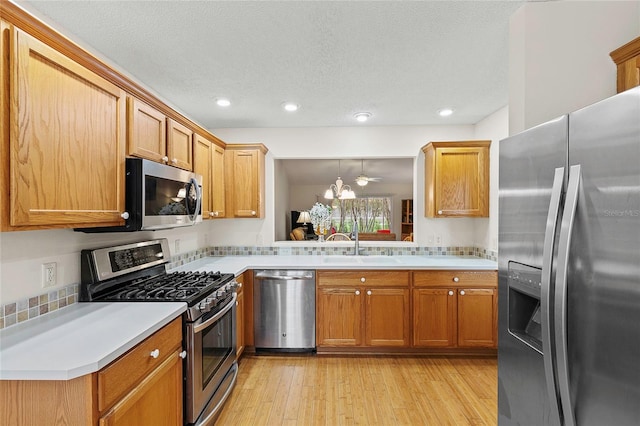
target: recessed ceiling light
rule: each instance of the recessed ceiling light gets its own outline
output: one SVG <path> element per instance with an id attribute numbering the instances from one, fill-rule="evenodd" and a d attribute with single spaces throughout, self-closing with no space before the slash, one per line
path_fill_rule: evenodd
<path id="1" fill-rule="evenodd" d="M 438 111 L 438 114 L 442 117 L 447 117 L 453 114 L 453 109 L 449 108 L 443 108 Z"/>
<path id="2" fill-rule="evenodd" d="M 358 121 L 361 122 L 365 122 L 370 118 L 372 114 L 368 112 L 362 112 L 354 114 L 354 118 Z"/>
<path id="3" fill-rule="evenodd" d="M 297 111 L 299 109 L 299 105 L 295 103 L 291 102 L 286 102 L 282 104 L 282 106 L 286 111 L 291 112 Z"/>
<path id="4" fill-rule="evenodd" d="M 223 98 L 219 98 L 217 99 L 216 100 L 216 104 L 221 107 L 226 107 L 230 106 L 231 103 L 229 99 Z"/>

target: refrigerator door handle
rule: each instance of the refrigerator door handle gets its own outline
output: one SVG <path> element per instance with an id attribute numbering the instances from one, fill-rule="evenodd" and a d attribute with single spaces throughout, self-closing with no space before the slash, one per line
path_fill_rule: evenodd
<path id="1" fill-rule="evenodd" d="M 563 417 L 565 426 L 575 426 L 575 420 L 570 395 L 568 359 L 567 318 L 568 280 L 569 253 L 571 242 L 573 226 L 575 221 L 581 178 L 581 165 L 575 165 L 570 167 L 565 205 L 559 239 L 554 305 L 556 330 L 556 348 L 558 380 Z"/>
<path id="2" fill-rule="evenodd" d="M 541 284 L 542 348 L 545 374 L 551 414 L 555 419 L 550 424 L 560 424 L 558 394 L 555 370 L 553 343 L 553 329 L 551 308 L 552 290 L 552 271 L 555 237 L 560 211 L 565 168 L 561 167 L 555 169 L 554 177 L 546 225 L 543 249 Z"/>

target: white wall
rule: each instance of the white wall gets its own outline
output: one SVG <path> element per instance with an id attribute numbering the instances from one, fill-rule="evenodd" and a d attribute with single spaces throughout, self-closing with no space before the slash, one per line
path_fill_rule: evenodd
<path id="1" fill-rule="evenodd" d="M 62 288 L 68 285 L 80 282 L 80 250 L 89 249 L 159 238 L 168 238 L 172 255 L 189 252 L 209 245 L 210 234 L 207 222 L 193 227 L 161 231 L 152 231 L 129 233 L 86 234 L 67 229 L 61 230 L 6 232 L 0 233 L 0 304 L 26 298 Z M 45 289 L 41 288 L 41 265 L 47 262 L 57 262 L 57 286 Z M 179 250 L 176 250 L 176 240 L 178 240 Z"/>
<path id="2" fill-rule="evenodd" d="M 552 1 L 548 2 L 528 2 L 513 15 L 510 22 L 509 65 L 509 132 L 513 134 L 616 94 L 616 67 L 608 53 L 640 35 L 640 1 Z"/>

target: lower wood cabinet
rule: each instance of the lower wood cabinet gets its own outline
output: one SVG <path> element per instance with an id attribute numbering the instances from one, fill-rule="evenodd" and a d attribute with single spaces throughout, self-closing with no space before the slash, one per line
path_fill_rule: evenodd
<path id="1" fill-rule="evenodd" d="M 409 289 L 409 271 L 317 271 L 317 293 L 316 338 L 318 347 L 408 347 L 410 342 L 409 321 L 410 316 Z"/>
<path id="2" fill-rule="evenodd" d="M 413 347 L 448 348 L 497 348 L 497 273 L 493 271 L 419 271 L 414 273 L 413 306 Z"/>
<path id="3" fill-rule="evenodd" d="M 100 371 L 70 380 L 0 380 L 0 424 L 23 425 L 161 425 L 183 425 L 183 363 L 180 354 L 182 350 L 182 319 L 177 318 Z"/>

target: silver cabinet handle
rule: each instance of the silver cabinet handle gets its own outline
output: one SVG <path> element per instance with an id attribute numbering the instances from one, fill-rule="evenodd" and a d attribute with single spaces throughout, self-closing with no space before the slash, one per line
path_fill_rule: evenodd
<path id="1" fill-rule="evenodd" d="M 356 290 L 355 293 L 355 295 L 360 295 L 360 291 L 358 290 Z"/>
<path id="2" fill-rule="evenodd" d="M 571 245 L 573 227 L 575 220 L 581 180 L 581 165 L 575 165 L 570 167 L 565 203 L 559 237 L 556 276 L 556 283 L 554 303 L 554 310 L 556 353 L 558 386 L 563 415 L 566 426 L 574 426 L 575 422 L 571 400 L 569 381 L 567 331 L 567 309 L 568 271 L 569 253 Z"/>
<path id="3" fill-rule="evenodd" d="M 362 283 L 366 282 L 366 278 L 365 277 L 361 277 L 360 280 Z"/>
<path id="4" fill-rule="evenodd" d="M 155 359 L 157 359 L 159 357 L 160 353 L 159 349 L 156 349 L 150 352 L 150 356 Z"/>
<path id="5" fill-rule="evenodd" d="M 453 280 L 453 281 L 457 283 L 458 282 L 460 281 L 458 277 L 454 277 Z"/>
<path id="6" fill-rule="evenodd" d="M 454 294 L 454 292 L 450 290 L 448 293 L 449 296 L 453 296 Z"/>
<path id="7" fill-rule="evenodd" d="M 121 218 L 126 220 L 129 219 L 130 215 L 129 213 L 125 211 L 121 214 Z"/>
<path id="8" fill-rule="evenodd" d="M 238 282 L 237 284 L 237 288 L 242 288 L 243 283 L 242 282 Z"/>
<path id="9" fill-rule="evenodd" d="M 219 216 L 219 212 L 217 211 L 216 211 L 211 214 L 215 217 Z"/>
<path id="10" fill-rule="evenodd" d="M 251 211 L 251 215 L 254 216 L 256 216 L 256 211 Z"/>
<path id="11" fill-rule="evenodd" d="M 465 295 L 465 291 L 464 290 L 460 290 L 460 295 L 463 295 L 461 296 Z"/>
<path id="12" fill-rule="evenodd" d="M 372 295 L 372 291 L 370 290 L 368 290 L 367 293 L 367 295 L 370 295 L 368 296 Z"/>
<path id="13" fill-rule="evenodd" d="M 172 161 L 173 164 L 177 164 L 178 162 L 177 158 L 173 158 Z"/>
<path id="14" fill-rule="evenodd" d="M 169 160 L 168 156 L 163 156 L 162 159 L 162 161 L 166 163 L 166 162 L 170 161 Z"/>
<path id="15" fill-rule="evenodd" d="M 441 215 L 443 214 L 443 211 L 442 210 L 438 210 L 438 214 Z"/>
<path id="16" fill-rule="evenodd" d="M 180 352 L 178 356 L 183 359 L 185 359 L 187 355 L 187 354 L 186 350 L 182 350 L 184 351 Z"/>
<path id="17" fill-rule="evenodd" d="M 563 166 L 555 169 L 549 208 L 547 218 L 543 249 L 541 280 L 541 301 L 542 345 L 543 359 L 547 388 L 547 395 L 549 395 L 550 411 L 555 420 L 549 422 L 552 424 L 560 424 L 559 411 L 559 404 L 557 396 L 557 386 L 555 374 L 555 362 L 551 348 L 552 346 L 551 300 L 553 290 L 551 286 L 552 281 L 551 274 L 554 245 L 554 237 L 556 230 L 559 216 L 561 197 L 565 170 Z"/>

